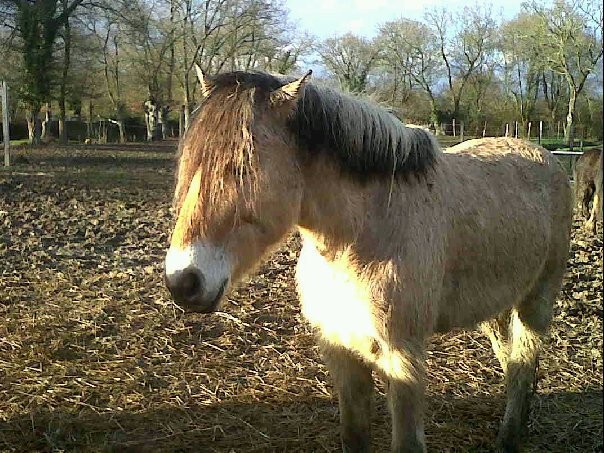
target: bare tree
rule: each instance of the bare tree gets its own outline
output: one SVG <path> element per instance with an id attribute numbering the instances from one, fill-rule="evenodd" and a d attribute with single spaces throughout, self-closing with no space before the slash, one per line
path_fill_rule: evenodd
<path id="1" fill-rule="evenodd" d="M 223 70 L 247 70 L 251 69 L 290 70 L 304 51 L 303 40 L 291 39 L 292 29 L 288 24 L 283 5 L 277 0 L 174 0 L 175 23 L 181 24 L 175 35 L 178 67 L 176 72 L 182 90 L 183 98 L 184 124 L 188 126 L 195 93 L 195 79 L 192 75 L 193 64 L 197 63 L 205 72 L 214 73 Z"/>
<path id="2" fill-rule="evenodd" d="M 427 94 L 430 104 L 430 122 L 434 131 L 438 131 L 439 115 L 436 90 L 438 81 L 442 74 L 442 62 L 439 55 L 439 45 L 437 37 L 425 24 L 416 21 L 405 19 L 385 23 L 380 28 L 379 45 L 382 49 L 382 60 L 385 66 L 393 69 L 400 79 L 402 88 L 410 92 L 415 85 Z"/>
<path id="3" fill-rule="evenodd" d="M 560 113 L 563 109 L 563 104 L 568 104 L 568 88 L 563 75 L 560 74 L 547 68 L 543 68 L 541 75 L 541 84 L 543 95 L 550 117 L 550 126 L 553 127 L 559 117 Z"/>
<path id="4" fill-rule="evenodd" d="M 333 74 L 338 80 L 342 88 L 351 92 L 362 92 L 366 90 L 370 71 L 377 65 L 379 54 L 378 48 L 369 40 L 349 33 L 340 37 L 326 39 L 319 47 L 319 53 L 324 64 Z"/>
<path id="5" fill-rule="evenodd" d="M 538 43 L 540 42 L 537 18 L 532 15 L 523 14 L 501 26 L 501 37 L 499 46 L 502 54 L 504 85 L 512 97 L 524 129 L 534 113 L 543 79 L 543 64 Z"/>
<path id="6" fill-rule="evenodd" d="M 539 18 L 543 39 L 540 43 L 547 66 L 553 71 L 563 76 L 567 84 L 568 90 L 568 104 L 565 128 L 565 138 L 567 142 L 572 140 L 573 128 L 575 120 L 577 100 L 585 85 L 588 78 L 594 71 L 603 54 L 602 30 L 603 10 L 601 1 L 585 0 L 562 0 L 556 2 L 553 6 L 548 7 L 534 1 L 527 6 Z"/>
<path id="7" fill-rule="evenodd" d="M 119 139 L 123 144 L 127 140 L 125 132 L 125 119 L 126 107 L 123 98 L 120 52 L 121 45 L 119 28 L 119 24 L 116 24 L 114 15 L 108 11 L 104 11 L 104 23 L 100 24 L 101 29 L 97 29 L 97 22 L 93 23 L 93 28 L 95 31 L 101 47 L 102 51 L 101 57 L 106 93 L 110 100 L 115 119 L 109 118 L 110 122 L 116 124 L 119 130 Z"/>
<path id="8" fill-rule="evenodd" d="M 427 11 L 425 15 L 427 23 L 438 38 L 441 57 L 444 63 L 449 91 L 452 98 L 452 114 L 454 118 L 459 116 L 461 103 L 467 83 L 472 75 L 492 57 L 495 43 L 494 37 L 496 30 L 490 7 L 485 8 L 479 5 L 472 7 L 465 7 L 457 16 L 444 8 Z"/>

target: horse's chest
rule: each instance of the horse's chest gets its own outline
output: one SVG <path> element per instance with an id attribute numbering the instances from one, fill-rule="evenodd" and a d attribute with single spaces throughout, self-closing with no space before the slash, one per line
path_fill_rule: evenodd
<path id="1" fill-rule="evenodd" d="M 327 260 L 311 245 L 305 244 L 301 252 L 296 272 L 296 276 L 302 307 L 303 314 L 310 324 L 318 330 L 324 340 L 364 354 L 371 347 L 372 341 L 377 335 L 374 323 L 374 317 L 371 305 L 371 298 L 368 287 L 357 279 L 352 269 L 348 268 L 343 262 L 331 262 Z"/>

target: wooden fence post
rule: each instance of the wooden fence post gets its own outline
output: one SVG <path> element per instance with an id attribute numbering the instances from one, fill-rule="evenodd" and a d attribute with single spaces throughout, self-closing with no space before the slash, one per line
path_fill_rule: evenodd
<path id="1" fill-rule="evenodd" d="M 460 122 L 460 141 L 464 141 L 464 121 Z"/>
<path id="2" fill-rule="evenodd" d="M 514 126 L 514 138 L 518 138 L 518 121 L 515 121 Z"/>
<path id="3" fill-rule="evenodd" d="M 456 122 L 455 118 L 453 118 L 452 123 L 453 133 L 453 137 L 456 137 Z"/>
<path id="4" fill-rule="evenodd" d="M 509 123 L 506 123 L 505 126 L 505 137 L 508 137 L 509 135 Z"/>
<path id="5" fill-rule="evenodd" d="M 8 86 L 6 82 L 0 82 L 1 102 L 3 115 L 2 119 L 3 127 L 4 155 L 4 164 L 6 167 L 10 166 L 10 144 L 9 121 L 8 91 Z"/>
<path id="6" fill-rule="evenodd" d="M 483 139 L 486 135 L 487 122 L 485 120 L 482 133 L 482 134 Z"/>
<path id="7" fill-rule="evenodd" d="M 531 130 L 532 122 L 528 122 L 527 138 L 530 142 L 531 136 Z"/>

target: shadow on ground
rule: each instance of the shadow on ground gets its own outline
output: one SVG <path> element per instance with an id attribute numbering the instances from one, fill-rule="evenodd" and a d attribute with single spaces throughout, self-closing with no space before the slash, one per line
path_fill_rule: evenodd
<path id="1" fill-rule="evenodd" d="M 80 412 L 48 411 L 42 410 L 22 415 L 0 424 L 0 446 L 3 451 L 23 452 L 40 451 L 167 452 L 301 452 L 334 451 L 339 450 L 337 402 L 330 397 L 282 401 L 273 399 L 269 392 L 258 397 L 267 401 L 241 402 L 222 402 L 206 406 L 166 406 L 140 413 L 117 412 L 95 413 L 83 407 Z M 582 393 L 571 393 L 540 395 L 536 398 L 525 451 L 540 452 L 602 452 L 602 437 L 594 438 L 592 425 L 602 421 L 602 392 L 598 389 L 589 389 Z M 429 397 L 426 430 L 429 451 L 466 452 L 490 452 L 492 448 L 504 403 L 502 395 L 461 398 L 434 395 Z M 374 451 L 388 450 L 389 423 L 383 395 L 377 395 L 373 422 Z M 584 423 L 576 424 L 577 414 L 584 414 Z"/>

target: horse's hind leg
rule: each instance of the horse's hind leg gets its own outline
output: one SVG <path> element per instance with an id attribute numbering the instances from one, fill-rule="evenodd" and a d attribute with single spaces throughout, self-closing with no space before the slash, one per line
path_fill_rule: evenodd
<path id="1" fill-rule="evenodd" d="M 593 203 L 593 199 L 595 191 L 595 186 L 593 182 L 589 182 L 586 186 L 583 195 L 581 209 L 581 214 L 585 217 L 589 217 L 590 213 Z"/>
<path id="2" fill-rule="evenodd" d="M 500 451 L 509 452 L 519 451 L 520 445 L 528 419 L 531 398 L 533 393 L 538 356 L 541 343 L 540 332 L 520 317 L 518 311 L 514 310 L 512 314 L 511 325 L 511 342 L 510 352 L 505 373 L 506 378 L 507 403 L 503 421 L 498 438 L 498 446 Z"/>
<path id="3" fill-rule="evenodd" d="M 505 371 L 506 380 L 507 403 L 503 421 L 498 438 L 498 450 L 506 452 L 515 452 L 519 451 L 522 438 L 525 432 L 529 414 L 531 397 L 536 389 L 536 374 L 538 362 L 538 356 L 542 342 L 542 338 L 549 326 L 552 317 L 553 305 L 556 296 L 559 290 L 565 266 L 561 265 L 544 270 L 543 279 L 531 294 L 512 311 L 510 323 L 510 350 Z"/>
<path id="4" fill-rule="evenodd" d="M 597 232 L 597 222 L 602 220 L 602 192 L 601 181 L 600 183 L 600 187 L 596 190 L 594 194 L 592 203 L 591 210 L 589 217 L 585 225 L 586 229 L 594 234 L 598 233 Z"/>
<path id="5" fill-rule="evenodd" d="M 371 402 L 373 389 L 372 369 L 351 353 L 343 348 L 321 343 L 323 357 L 331 375 L 339 397 L 340 422 L 342 449 L 344 453 L 365 453 L 370 451 L 370 430 Z"/>

